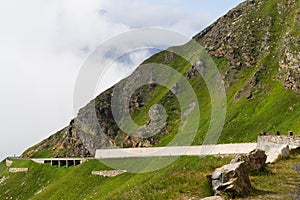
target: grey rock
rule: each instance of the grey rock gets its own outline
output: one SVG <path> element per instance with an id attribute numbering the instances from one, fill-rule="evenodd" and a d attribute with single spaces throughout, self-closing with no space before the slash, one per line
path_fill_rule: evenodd
<path id="1" fill-rule="evenodd" d="M 296 165 L 291 168 L 294 169 L 299 175 L 300 173 L 300 164 Z"/>
<path id="2" fill-rule="evenodd" d="M 251 189 L 251 185 L 247 171 L 245 167 L 245 163 L 243 162 L 237 162 L 237 163 L 225 165 L 221 167 L 216 169 L 211 176 L 211 180 L 213 188 L 213 192 L 214 191 L 216 195 L 221 195 L 225 193 L 230 193 L 234 195 L 242 195 L 246 193 Z"/>
<path id="3" fill-rule="evenodd" d="M 253 171 L 258 170 L 263 167 L 266 161 L 267 157 L 267 156 L 263 150 L 256 149 L 247 154 L 240 154 L 235 157 L 231 162 L 231 164 L 232 164 L 244 161 L 246 171 L 249 172 Z"/>

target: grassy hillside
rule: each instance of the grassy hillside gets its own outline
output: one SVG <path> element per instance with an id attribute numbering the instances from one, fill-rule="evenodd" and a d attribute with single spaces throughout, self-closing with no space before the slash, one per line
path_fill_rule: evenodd
<path id="1" fill-rule="evenodd" d="M 18 160 L 14 160 L 13 167 L 29 167 L 29 171 L 25 173 L 19 173 L 13 174 L 9 173 L 3 161 L 0 166 L 0 177 L 9 177 L 4 183 L 0 184 L 0 199 L 95 199 L 176 199 L 183 196 L 190 197 L 201 197 L 208 196 L 212 194 L 209 184 L 205 177 L 208 173 L 213 171 L 215 167 L 223 165 L 229 159 L 222 159 L 211 157 L 204 158 L 194 157 L 182 157 L 168 167 L 152 173 L 140 174 L 131 174 L 127 173 L 114 177 L 103 177 L 90 175 L 93 170 L 107 170 L 109 169 L 97 160 L 90 160 L 78 166 L 67 168 L 59 168 L 41 164 L 37 164 L 30 161 Z"/>
<path id="2" fill-rule="evenodd" d="M 107 170 L 109 169 L 97 160 L 90 160 L 78 166 L 67 168 L 63 167 L 59 168 L 41 164 L 37 164 L 30 161 L 22 160 L 14 160 L 13 167 L 29 167 L 29 171 L 14 174 L 9 173 L 3 161 L 0 165 L 0 178 L 7 177 L 9 178 L 0 185 L 0 199 L 80 199 L 113 199 L 117 200 L 122 199 L 184 199 L 205 197 L 212 195 L 212 190 L 210 185 L 206 178 L 206 175 L 213 172 L 215 168 L 226 164 L 231 160 L 227 158 L 205 157 L 205 158 L 183 156 L 169 166 L 153 173 L 135 174 L 125 173 L 115 177 L 103 177 L 91 175 L 91 171 L 96 170 Z M 269 165 L 264 169 L 250 176 L 251 181 L 254 188 L 247 196 L 248 199 L 291 199 L 291 195 L 299 195 L 300 178 L 296 171 L 291 168 L 300 163 L 300 156 L 298 153 L 292 155 L 289 160 L 282 160 L 275 164 Z"/>

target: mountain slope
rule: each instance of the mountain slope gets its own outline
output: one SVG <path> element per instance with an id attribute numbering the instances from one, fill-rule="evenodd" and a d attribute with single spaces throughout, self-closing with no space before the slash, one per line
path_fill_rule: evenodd
<path id="1" fill-rule="evenodd" d="M 59 168 L 48 165 L 38 164 L 31 161 L 18 159 L 14 160 L 12 167 L 29 167 L 29 171 L 25 173 L 9 173 L 4 161 L 0 163 L 0 199 L 96 199 L 116 200 L 147 199 L 198 199 L 213 195 L 212 189 L 205 175 L 212 173 L 214 169 L 228 163 L 231 159 L 227 158 L 204 157 L 204 158 L 183 156 L 167 167 L 154 172 L 139 174 L 125 173 L 115 177 L 104 177 L 91 175 L 91 171 L 96 170 L 110 170 L 98 160 L 90 160 L 78 166 L 66 168 L 63 167 Z M 292 154 L 289 160 L 282 160 L 275 164 L 269 165 L 262 171 L 250 175 L 253 190 L 248 194 L 246 198 L 255 200 L 260 199 L 299 199 L 299 194 L 300 178 L 295 170 L 295 165 L 299 165 L 300 156 L 299 152 L 296 154 Z M 245 199 L 245 197 L 238 197 L 235 199 Z"/>
<path id="2" fill-rule="evenodd" d="M 195 36 L 195 40 L 205 47 L 216 63 L 223 77 L 225 83 L 227 96 L 227 113 L 225 125 L 219 141 L 220 143 L 239 142 L 252 142 L 256 140 L 258 133 L 262 131 L 271 132 L 278 130 L 285 132 L 292 130 L 299 133 L 300 129 L 297 123 L 300 119 L 299 91 L 300 87 L 299 77 L 300 53 L 300 2 L 296 0 L 248 0 L 233 9 L 210 26 Z M 77 117 L 71 122 L 69 126 L 37 145 L 24 152 L 23 157 L 45 157 L 84 156 L 93 155 L 96 148 L 111 147 L 115 146 L 126 147 L 164 146 L 174 137 L 179 126 L 178 122 L 182 112 L 174 94 L 161 86 L 153 84 L 149 84 L 138 89 L 131 98 L 130 109 L 132 117 L 139 125 L 150 123 L 148 112 L 150 107 L 157 103 L 163 105 L 168 115 L 167 123 L 160 133 L 151 137 L 145 138 L 132 137 L 121 131 L 113 119 L 111 108 L 111 99 L 113 88 L 109 89 L 101 94 L 80 110 Z M 195 138 L 193 144 L 198 145 L 202 144 L 210 122 L 211 107 L 209 93 L 203 80 L 199 74 L 195 72 L 195 67 L 172 52 L 170 47 L 169 51 L 164 51 L 156 54 L 143 63 L 159 63 L 168 65 L 184 75 L 194 89 L 199 100 L 201 118 L 198 133 Z M 186 48 L 184 46 L 175 48 Z"/>

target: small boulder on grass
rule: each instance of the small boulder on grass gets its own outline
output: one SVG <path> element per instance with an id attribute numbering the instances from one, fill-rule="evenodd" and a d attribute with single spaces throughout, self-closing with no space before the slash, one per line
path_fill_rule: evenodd
<path id="1" fill-rule="evenodd" d="M 215 195 L 223 195 L 227 193 L 232 194 L 232 196 L 239 196 L 243 195 L 247 193 L 252 189 L 251 185 L 246 167 L 244 161 L 240 162 L 239 162 L 222 166 L 222 167 L 216 169 L 211 176 L 210 176 L 213 189 Z"/>

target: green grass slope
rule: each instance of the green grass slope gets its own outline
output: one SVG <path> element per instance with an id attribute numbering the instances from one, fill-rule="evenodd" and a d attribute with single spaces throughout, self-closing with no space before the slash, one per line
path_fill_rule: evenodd
<path id="1" fill-rule="evenodd" d="M 24 160 L 14 160 L 13 167 L 29 167 L 29 172 L 9 173 L 3 161 L 0 165 L 0 178 L 5 177 L 9 178 L 0 185 L 0 199 L 108 199 L 177 199 L 184 196 L 189 197 L 204 197 L 212 194 L 211 188 L 205 176 L 214 170 L 214 168 L 222 165 L 229 160 L 210 157 L 205 158 L 193 157 L 182 157 L 166 168 L 154 172 L 141 174 L 135 174 L 125 173 L 115 177 L 105 177 L 97 176 L 90 174 L 94 170 L 110 170 L 98 160 L 90 160 L 78 166 L 66 168 L 64 167 L 59 168 L 48 165 L 39 164 Z"/>
<path id="2" fill-rule="evenodd" d="M 59 168 L 48 165 L 39 164 L 26 160 L 14 160 L 13 167 L 29 167 L 29 172 L 9 173 L 3 161 L 0 165 L 0 179 L 6 176 L 6 180 L 0 184 L 0 199 L 17 199 L 21 200 L 30 199 L 63 199 L 67 200 L 78 199 L 116 200 L 147 199 L 196 199 L 213 195 L 212 189 L 206 177 L 206 176 L 214 171 L 214 169 L 230 162 L 230 158 L 204 157 L 206 158 L 183 156 L 167 167 L 154 172 L 138 174 L 125 173 L 115 177 L 104 177 L 91 175 L 92 170 L 110 170 L 98 160 L 90 160 L 78 166 L 66 168 L 64 167 Z M 249 194 L 239 199 L 290 199 L 299 196 L 300 178 L 293 167 L 299 164 L 300 160 L 300 154 L 297 152 L 292 154 L 288 160 L 280 160 L 278 163 L 269 165 L 261 171 L 250 174 L 253 189 Z"/>

